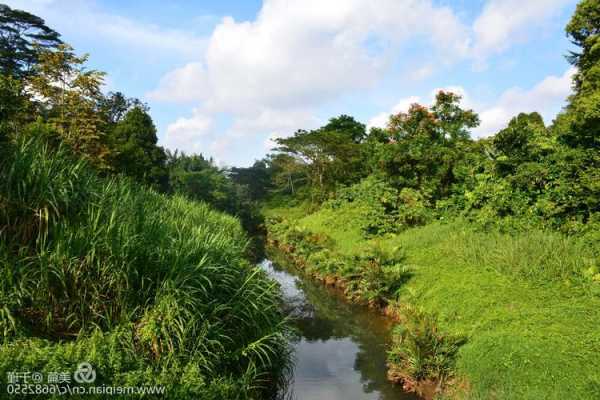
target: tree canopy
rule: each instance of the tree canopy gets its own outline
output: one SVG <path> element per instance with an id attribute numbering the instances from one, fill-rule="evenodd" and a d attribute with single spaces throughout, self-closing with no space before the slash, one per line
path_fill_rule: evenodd
<path id="1" fill-rule="evenodd" d="M 8 5 L 0 4 L 0 72 L 4 75 L 21 78 L 31 73 L 33 67 L 37 62 L 41 51 L 57 49 L 62 42 L 58 33 L 47 26 L 42 18 L 21 10 L 11 9 Z"/>

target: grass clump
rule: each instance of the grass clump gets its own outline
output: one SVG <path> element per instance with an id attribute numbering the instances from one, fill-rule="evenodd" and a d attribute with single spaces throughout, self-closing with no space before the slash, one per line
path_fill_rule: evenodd
<path id="1" fill-rule="evenodd" d="M 442 332 L 435 317 L 419 308 L 409 305 L 403 305 L 400 310 L 402 322 L 396 326 L 393 332 L 393 344 L 388 354 L 389 369 L 388 374 L 389 379 L 402 384 L 406 390 L 414 391 L 430 395 L 431 389 L 439 393 L 445 382 L 453 376 L 455 357 L 460 347 L 464 342 L 464 337 L 454 336 Z"/>
<path id="2" fill-rule="evenodd" d="M 164 196 L 122 178 L 100 178 L 82 161 L 72 160 L 65 148 L 54 149 L 36 136 L 5 144 L 0 164 L 0 260 L 0 376 L 5 379 L 8 371 L 74 371 L 78 362 L 89 361 L 98 370 L 97 384 L 165 384 L 168 398 L 251 398 L 284 377 L 288 365 L 284 320 L 278 306 L 278 290 L 259 270 L 248 263 L 244 256 L 247 239 L 237 219 L 214 211 L 209 206 L 179 197 Z"/>

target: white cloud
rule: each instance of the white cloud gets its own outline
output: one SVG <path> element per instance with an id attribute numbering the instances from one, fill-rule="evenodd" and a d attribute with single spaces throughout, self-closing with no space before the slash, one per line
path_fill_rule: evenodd
<path id="1" fill-rule="evenodd" d="M 298 2 L 283 0 L 265 0 L 255 21 L 238 22 L 228 16 L 215 28 L 199 61 L 185 65 L 165 75 L 156 89 L 148 94 L 149 98 L 178 102 L 194 100 L 201 102 L 203 112 L 209 114 L 224 113 L 232 118 L 232 124 L 215 139 L 213 149 L 225 158 L 226 144 L 232 142 L 231 138 L 245 135 L 286 136 L 298 129 L 315 127 L 318 121 L 314 115 L 319 106 L 346 93 L 373 87 L 382 76 L 393 50 L 407 41 L 420 38 L 446 57 L 459 57 L 468 51 L 468 31 L 449 8 L 435 6 L 429 0 L 414 1 L 380 0 L 376 4 L 368 0 L 309 0 Z M 431 66 L 416 71 L 423 78 L 431 74 Z"/>
<path id="2" fill-rule="evenodd" d="M 205 114 L 199 109 L 195 109 L 192 116 L 187 118 L 180 118 L 168 126 L 165 138 L 160 144 L 174 150 L 177 149 L 189 153 L 200 153 L 203 149 L 201 147 L 202 142 L 210 133 L 210 131 L 213 126 L 213 121 L 211 117 Z"/>
<path id="3" fill-rule="evenodd" d="M 524 41 L 528 35 L 532 33 L 533 29 L 539 29 L 546 20 L 555 15 L 566 5 L 574 3 L 574 0 L 488 0 L 482 12 L 475 21 L 473 25 L 474 44 L 472 50 L 472 55 L 480 65 L 484 64 L 487 57 L 492 54 L 502 52 L 519 41 Z"/>
<path id="4" fill-rule="evenodd" d="M 474 130 L 474 137 L 483 137 L 495 134 L 507 125 L 511 118 L 522 112 L 532 112 L 536 111 L 540 113 L 544 119 L 546 123 L 550 123 L 564 105 L 566 98 L 570 95 L 571 91 L 572 77 L 575 72 L 575 68 L 570 68 L 562 76 L 548 76 L 532 88 L 528 90 L 517 87 L 506 90 L 492 106 L 480 108 L 479 114 L 481 121 L 481 125 Z"/>
<path id="5" fill-rule="evenodd" d="M 155 25 L 139 22 L 135 20 L 103 11 L 91 1 L 65 0 L 5 0 L 6 4 L 13 8 L 22 9 L 44 18 L 49 26 L 61 33 L 65 38 L 87 36 L 94 39 L 108 40 L 112 46 L 137 51 L 142 50 L 154 55 L 161 53 L 165 56 L 173 53 L 184 56 L 188 59 L 196 56 L 206 45 L 206 39 L 175 29 L 166 29 Z"/>
<path id="6" fill-rule="evenodd" d="M 167 73 L 161 80 L 157 89 L 148 93 L 146 97 L 152 100 L 186 102 L 206 99 L 208 92 L 208 83 L 205 78 L 205 70 L 201 62 L 193 62 Z"/>
<path id="7" fill-rule="evenodd" d="M 376 3 L 366 0 L 343 0 L 290 2 L 286 0 L 266 0 L 256 20 L 251 22 L 237 22 L 227 16 L 214 30 L 203 59 L 206 69 L 194 74 L 202 87 L 209 81 L 210 92 L 206 106 L 216 111 L 248 112 L 255 107 L 293 107 L 311 105 L 333 98 L 344 92 L 373 86 L 381 75 L 387 61 L 388 50 L 416 37 L 427 38 L 433 47 L 447 56 L 466 53 L 468 49 L 467 29 L 448 7 L 436 7 L 429 1 L 412 1 L 381 0 Z M 157 98 L 179 101 L 181 96 L 169 96 L 175 91 L 184 92 L 191 80 L 180 77 L 190 71 L 192 67 L 185 67 L 167 75 L 153 94 Z M 416 71 L 422 78 L 430 74 L 429 66 Z"/>

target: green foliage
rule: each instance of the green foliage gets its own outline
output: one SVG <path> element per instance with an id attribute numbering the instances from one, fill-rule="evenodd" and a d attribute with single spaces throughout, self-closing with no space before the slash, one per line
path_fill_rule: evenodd
<path id="1" fill-rule="evenodd" d="M 22 78 L 32 73 L 32 68 L 38 61 L 41 50 L 52 50 L 62 43 L 59 34 L 47 26 L 43 19 L 22 10 L 12 9 L 4 4 L 0 4 L 0 74 L 13 78 Z"/>
<path id="2" fill-rule="evenodd" d="M 97 111 L 97 103 L 102 98 L 101 89 L 105 73 L 94 70 L 88 70 L 85 66 L 88 56 L 77 56 L 71 47 L 65 44 L 60 44 L 55 51 L 44 50 L 40 52 L 37 63 L 34 67 L 34 74 L 27 79 L 27 85 L 35 100 L 36 111 L 52 126 L 61 140 L 71 148 L 74 153 L 86 159 L 99 169 L 109 169 L 109 164 L 108 158 L 110 151 L 107 145 L 106 134 L 102 117 Z"/>
<path id="3" fill-rule="evenodd" d="M 370 165 L 385 173 L 392 184 L 398 188 L 408 187 L 420 191 L 429 200 L 434 201 L 447 196 L 453 183 L 456 182 L 454 170 L 470 143 L 468 129 L 480 124 L 477 115 L 471 110 L 464 110 L 459 107 L 460 96 L 442 91 L 437 94 L 435 104 L 429 108 L 414 104 L 407 113 L 401 113 L 391 116 L 386 132 L 386 138 L 383 143 L 380 139 L 370 141 L 372 148 Z"/>
<path id="4" fill-rule="evenodd" d="M 431 213 L 427 208 L 422 194 L 413 189 L 404 188 L 399 192 L 382 178 L 372 175 L 352 186 L 340 188 L 333 199 L 328 201 L 324 206 L 336 210 L 346 207 L 357 208 L 360 212 L 360 220 L 354 222 L 360 224 L 366 238 L 382 234 L 398 232 L 410 227 L 424 224 L 430 219 Z"/>
<path id="5" fill-rule="evenodd" d="M 228 171 L 220 169 L 214 165 L 212 159 L 208 160 L 201 155 L 193 155 L 189 156 L 179 152 L 171 153 L 167 152 L 167 166 L 169 173 L 169 185 L 172 192 L 186 197 L 192 200 L 205 202 L 220 210 L 239 217 L 244 228 L 251 234 L 260 234 L 263 218 L 255 201 L 250 196 L 247 186 L 238 184 L 229 177 Z"/>
<path id="6" fill-rule="evenodd" d="M 237 184 L 247 188 L 249 197 L 253 200 L 257 201 L 265 199 L 273 187 L 271 180 L 272 178 L 272 172 L 268 163 L 263 160 L 255 162 L 251 167 L 245 168 L 233 167 L 230 171 L 230 178 Z"/>
<path id="7" fill-rule="evenodd" d="M 366 237 L 389 232 L 395 232 L 399 230 L 397 224 L 398 208 L 399 198 L 398 191 L 383 180 L 374 176 L 370 176 L 356 185 L 340 188 L 333 199 L 328 201 L 325 206 L 334 210 L 344 207 L 353 207 L 360 208 L 361 214 L 361 219 L 359 222 Z"/>
<path id="8" fill-rule="evenodd" d="M 27 98 L 22 92 L 22 83 L 18 80 L 11 77 L 11 76 L 2 74 L 0 77 L 0 142 L 6 139 L 10 135 L 14 136 L 22 126 L 27 119 L 28 103 Z"/>
<path id="9" fill-rule="evenodd" d="M 157 145 L 156 129 L 150 116 L 141 107 L 133 107 L 117 122 L 110 134 L 111 146 L 114 153 L 113 165 L 116 170 L 133 178 L 138 182 L 142 182 L 166 192 L 168 178 L 166 166 L 166 155 L 163 149 Z"/>
<path id="10" fill-rule="evenodd" d="M 578 5 L 575 12 L 566 28 L 567 34 L 571 40 L 580 50 L 571 53 L 568 59 L 577 69 L 574 79 L 575 93 L 570 98 L 570 103 L 565 111 L 569 123 L 568 129 L 560 132 L 560 139 L 571 147 L 582 147 L 599 149 L 600 143 L 600 11 L 600 2 L 596 0 L 583 0 Z"/>
<path id="11" fill-rule="evenodd" d="M 283 379 L 287 363 L 285 331 L 276 288 L 259 269 L 250 266 L 243 256 L 247 240 L 236 219 L 216 212 L 204 204 L 191 202 L 181 197 L 166 197 L 122 178 L 102 179 L 82 160 L 73 160 L 63 145 L 55 151 L 41 139 L 22 136 L 0 160 L 0 295 L 0 329 L 3 333 L 0 366 L 4 377 L 7 370 L 51 371 L 58 366 L 71 370 L 82 360 L 90 361 L 99 368 L 102 383 L 164 384 L 173 389 L 170 398 L 202 397 L 217 390 L 212 396 L 223 394 L 244 398 L 251 397 L 269 381 Z M 184 377 L 194 378 L 183 384 Z"/>
<path id="12" fill-rule="evenodd" d="M 393 343 L 389 352 L 388 360 L 391 364 L 391 375 L 402 381 L 416 382 L 430 380 L 443 382 L 452 376 L 455 358 L 459 348 L 465 342 L 464 338 L 442 332 L 435 317 L 419 308 L 404 304 L 400 309 L 402 320 L 395 328 L 393 334 Z"/>
<path id="13" fill-rule="evenodd" d="M 389 249 L 382 247 L 380 243 L 375 242 L 368 245 L 348 260 L 347 264 L 352 265 L 352 272 L 344 271 L 344 277 L 348 282 L 347 293 L 352 297 L 380 307 L 386 306 L 389 302 L 397 299 L 398 292 L 402 286 L 411 276 L 409 269 L 403 263 L 405 256 L 400 246 Z"/>
<path id="14" fill-rule="evenodd" d="M 299 130 L 292 137 L 276 139 L 280 147 L 276 150 L 295 158 L 297 164 L 303 164 L 307 181 L 313 191 L 313 200 L 320 202 L 325 196 L 338 183 L 353 183 L 366 174 L 362 167 L 363 156 L 360 145 L 365 136 L 365 126 L 345 114 L 339 117 L 331 119 L 328 124 L 316 130 L 310 131 Z"/>

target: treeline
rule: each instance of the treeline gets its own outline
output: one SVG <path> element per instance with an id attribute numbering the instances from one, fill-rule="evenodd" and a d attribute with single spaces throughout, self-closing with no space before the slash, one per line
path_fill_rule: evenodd
<path id="1" fill-rule="evenodd" d="M 167 151 L 158 145 L 157 132 L 146 104 L 136 98 L 130 98 L 120 92 L 102 93 L 105 73 L 86 68 L 87 55 L 78 56 L 70 46 L 62 41 L 60 34 L 45 25 L 42 19 L 26 12 L 0 5 L 1 56 L 0 61 L 0 142 L 22 135 L 39 135 L 56 147 L 62 143 L 77 157 L 85 159 L 101 176 L 125 175 L 162 193 L 184 195 L 190 199 L 208 202 L 220 210 L 240 217 L 246 229 L 254 231 L 260 223 L 259 214 L 247 193 L 247 189 L 236 184 L 229 178 L 228 171 L 217 167 L 214 162 L 201 156 Z"/>
<path id="2" fill-rule="evenodd" d="M 598 1 L 583 1 L 565 31 L 578 50 L 569 54 L 567 60 L 578 69 L 573 80 L 573 93 L 564 109 L 548 127 L 538 113 L 520 114 L 514 117 L 505 128 L 489 138 L 474 140 L 469 131 L 480 123 L 477 114 L 461 107 L 459 95 L 440 91 L 431 106 L 413 104 L 408 111 L 391 116 L 385 129 L 373 128 L 367 132 L 365 126 L 346 114 L 332 119 L 324 127 L 309 131 L 299 130 L 292 137 L 279 139 L 276 151 L 250 168 L 234 170 L 234 179 L 250 185 L 250 194 L 259 199 L 269 193 L 308 202 L 314 209 L 329 199 L 331 207 L 341 201 L 363 201 L 368 208 L 369 233 L 397 230 L 447 215 L 462 215 L 482 225 L 494 225 L 510 230 L 535 225 L 557 229 L 569 234 L 599 231 L 600 221 L 600 67 Z"/>

